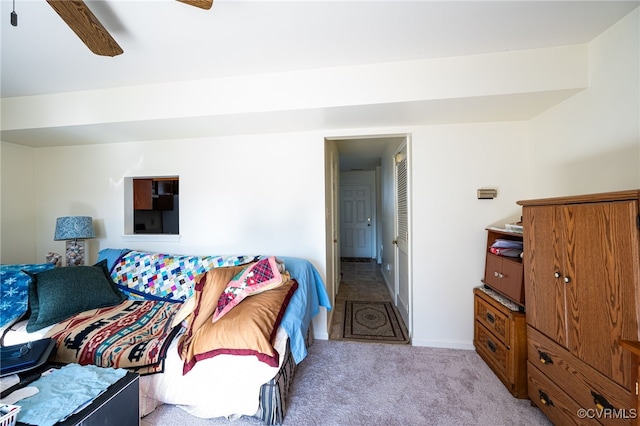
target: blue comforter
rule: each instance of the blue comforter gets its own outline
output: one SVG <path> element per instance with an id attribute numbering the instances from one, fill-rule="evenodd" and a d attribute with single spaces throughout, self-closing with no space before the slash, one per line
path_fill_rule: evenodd
<path id="1" fill-rule="evenodd" d="M 306 335 L 311 321 L 319 312 L 319 307 L 322 306 L 330 310 L 331 304 L 324 284 L 316 268 L 308 261 L 304 259 L 291 257 L 277 257 L 283 261 L 292 278 L 298 282 L 299 286 L 289 303 L 281 324 L 289 335 L 292 354 L 297 365 L 306 357 L 307 351 L 304 339 Z"/>

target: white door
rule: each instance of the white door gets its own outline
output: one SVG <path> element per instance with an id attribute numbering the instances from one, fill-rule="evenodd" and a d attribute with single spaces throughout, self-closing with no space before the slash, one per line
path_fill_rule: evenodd
<path id="1" fill-rule="evenodd" d="M 395 276 L 396 284 L 396 305 L 405 323 L 411 332 L 410 315 L 410 307 L 409 244 L 408 239 L 409 235 L 409 211 L 408 188 L 408 168 L 406 143 L 395 156 L 396 200 L 396 239 L 394 239 L 396 272 Z"/>
<path id="2" fill-rule="evenodd" d="M 362 257 L 371 258 L 372 248 L 372 219 L 371 186 L 364 184 L 346 184 L 340 186 L 341 190 L 340 197 L 341 202 L 340 207 L 341 226 L 340 237 L 340 255 L 343 257 Z"/>

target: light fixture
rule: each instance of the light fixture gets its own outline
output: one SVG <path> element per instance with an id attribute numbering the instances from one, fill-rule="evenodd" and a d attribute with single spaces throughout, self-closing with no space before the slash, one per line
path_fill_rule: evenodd
<path id="1" fill-rule="evenodd" d="M 93 226 L 93 221 L 91 217 L 87 216 L 68 216 L 57 218 L 54 241 L 66 240 L 66 260 L 67 266 L 79 266 L 84 264 L 85 248 L 85 244 L 84 239 L 95 238 L 95 232 Z"/>

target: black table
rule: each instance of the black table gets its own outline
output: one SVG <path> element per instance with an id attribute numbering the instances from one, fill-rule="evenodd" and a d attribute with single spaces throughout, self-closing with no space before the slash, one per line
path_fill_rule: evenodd
<path id="1" fill-rule="evenodd" d="M 67 419 L 56 424 L 62 426 L 71 426 L 116 425 L 121 426 L 138 425 L 140 416 L 139 405 L 139 375 L 128 371 L 125 376 L 112 385 L 104 392 L 97 397 L 88 405 L 80 411 L 67 418 Z M 60 365 L 49 365 L 49 367 L 60 367 Z M 27 425 L 18 421 L 17 424 L 25 426 Z M 20 406 L 20 401 L 15 404 Z"/>

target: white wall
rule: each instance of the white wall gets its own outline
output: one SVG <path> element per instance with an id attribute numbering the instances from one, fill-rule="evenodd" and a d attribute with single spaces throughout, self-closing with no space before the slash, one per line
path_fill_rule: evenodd
<path id="1" fill-rule="evenodd" d="M 589 88 L 534 118 L 530 123 L 532 172 L 529 183 L 531 197 L 547 197 L 640 188 L 640 10 L 636 9 L 589 44 Z"/>
<path id="2" fill-rule="evenodd" d="M 323 162 L 324 140 L 321 135 L 289 134 L 172 141 L 163 141 L 72 147 L 43 148 L 35 150 L 35 166 L 37 178 L 35 217 L 36 227 L 44 231 L 37 234 L 35 258 L 25 256 L 25 261 L 43 261 L 47 251 L 63 252 L 65 243 L 52 240 L 56 217 L 66 215 L 89 215 L 95 219 L 97 238 L 89 241 L 89 261 L 94 262 L 99 250 L 105 248 L 128 248 L 178 254 L 258 254 L 302 257 L 311 261 L 324 277 L 325 265 L 324 220 L 324 167 Z M 124 238 L 124 177 L 150 175 L 178 175 L 180 179 L 180 241 L 152 241 L 144 236 Z M 326 314 L 322 311 L 315 328 L 320 337 L 326 331 Z"/>
<path id="3" fill-rule="evenodd" d="M 37 231 L 34 225 L 36 211 L 34 190 L 37 185 L 34 174 L 34 149 L 3 142 L 0 146 L 0 192 L 2 196 L 0 203 L 0 263 L 28 263 L 34 261 L 36 254 L 36 239 Z M 50 237 L 53 238 L 53 227 L 50 231 Z"/>
<path id="4" fill-rule="evenodd" d="M 503 224 L 520 218 L 520 210 L 515 201 L 527 196 L 526 183 L 528 178 L 527 141 L 527 122 L 522 122 L 435 126 L 416 129 L 412 133 L 409 163 L 412 186 L 412 246 L 413 316 L 413 345 L 461 348 L 471 349 L 473 336 L 473 287 L 481 285 L 486 247 L 486 227 L 495 224 Z M 478 200 L 476 190 L 482 187 L 497 187 L 498 197 L 492 200 Z"/>
<path id="5" fill-rule="evenodd" d="M 98 238 L 89 242 L 89 259 L 95 260 L 99 248 L 122 247 L 190 254 L 255 253 L 307 257 L 326 279 L 325 190 L 324 138 L 387 134 L 410 134 L 409 159 L 412 204 L 413 308 L 414 345 L 472 348 L 473 324 L 472 288 L 478 285 L 483 274 L 486 226 L 514 220 L 521 214 L 516 201 L 524 198 L 640 187 L 638 135 L 638 14 L 636 10 L 589 45 L 590 88 L 529 121 L 349 129 L 302 133 L 266 134 L 32 149 L 2 144 L 2 262 L 42 262 L 47 251 L 63 252 L 64 243 L 52 241 L 56 217 L 71 214 L 92 215 L 96 221 Z M 179 243 L 123 239 L 124 176 L 180 175 L 181 235 Z M 476 200 L 476 190 L 481 187 L 497 187 L 499 196 L 493 200 Z M 326 334 L 326 316 L 324 310 L 314 323 L 318 338 Z M 8 255 L 7 247 L 18 249 Z"/>
<path id="6" fill-rule="evenodd" d="M 98 248 L 132 245 L 152 250 L 178 251 L 190 254 L 275 254 L 307 257 L 319 266 L 324 266 L 324 244 L 316 246 L 317 237 L 324 235 L 322 229 L 311 228 L 307 225 L 323 218 L 324 201 L 316 196 L 324 192 L 323 169 L 323 143 L 312 135 L 296 134 L 192 140 L 144 142 L 74 147 L 43 148 L 36 150 L 36 170 L 42 180 L 37 193 L 37 222 L 45 229 L 53 229 L 56 217 L 71 214 L 91 215 L 98 224 L 98 239 L 89 256 L 95 258 Z M 145 236 L 123 238 L 124 176 L 158 176 L 178 175 L 180 179 L 180 239 L 178 243 L 149 241 Z M 63 243 L 54 241 L 45 233 L 38 238 L 38 257 L 49 251 L 62 248 Z"/>
<path id="7" fill-rule="evenodd" d="M 227 137 L 195 140 L 161 141 L 34 149 L 36 185 L 35 226 L 44 232 L 37 232 L 35 257 L 23 261 L 43 260 L 48 251 L 63 252 L 64 242 L 54 242 L 52 236 L 56 217 L 73 214 L 93 216 L 98 238 L 89 241 L 89 258 L 92 262 L 101 248 L 126 248 L 188 254 L 270 254 L 306 257 L 317 267 L 325 280 L 325 224 L 324 133 L 296 133 L 289 134 Z M 479 284 L 482 268 L 484 228 L 516 208 L 515 201 L 520 198 L 522 161 L 515 161 L 526 139 L 524 122 L 476 124 L 392 129 L 393 134 L 412 134 L 411 165 L 413 188 L 414 305 L 414 344 L 461 347 L 470 347 L 472 328 L 471 288 Z M 180 242 L 159 242 L 123 236 L 124 176 L 179 175 L 181 185 Z M 477 201 L 475 193 L 476 187 L 496 185 L 501 193 L 495 201 Z M 317 336 L 322 338 L 326 330 L 326 314 L 324 310 L 314 323 Z M 355 129 L 344 132 L 356 135 L 381 133 L 382 129 Z"/>

